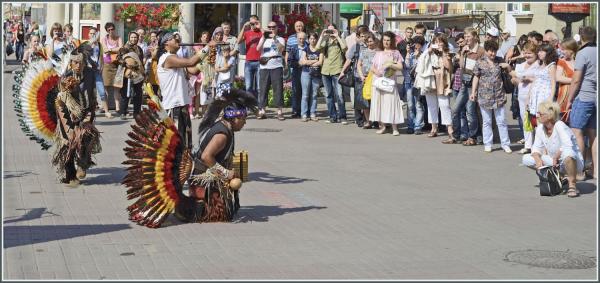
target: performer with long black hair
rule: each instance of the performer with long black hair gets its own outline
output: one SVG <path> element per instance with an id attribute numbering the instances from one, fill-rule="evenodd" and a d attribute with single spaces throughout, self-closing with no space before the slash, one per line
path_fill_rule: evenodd
<path id="1" fill-rule="evenodd" d="M 241 183 L 232 169 L 235 132 L 243 128 L 248 111 L 255 111 L 257 106 L 256 98 L 250 93 L 235 89 L 221 89 L 222 96 L 211 103 L 199 127 L 199 144 L 192 150 L 185 146 L 185 142 L 175 126 L 175 122 L 161 107 L 157 97 L 151 92 L 151 87 L 147 85 L 146 90 L 152 98 L 148 102 L 151 109 L 146 109 L 141 112 L 132 128 L 125 152 L 128 159 L 123 164 L 129 165 L 128 172 L 122 183 L 128 187 L 128 199 L 137 199 L 128 208 L 131 220 L 143 225 L 154 228 L 159 227 L 171 213 L 175 212 L 176 217 L 185 222 L 206 222 L 231 221 L 240 206 L 238 192 Z M 182 192 L 186 183 L 190 186 L 188 196 Z"/>

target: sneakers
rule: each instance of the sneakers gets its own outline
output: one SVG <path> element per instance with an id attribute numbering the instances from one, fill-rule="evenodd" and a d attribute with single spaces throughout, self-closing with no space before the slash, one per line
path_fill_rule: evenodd
<path id="1" fill-rule="evenodd" d="M 121 114 L 120 117 L 121 120 L 127 120 L 127 118 L 125 114 Z"/>
<path id="2" fill-rule="evenodd" d="M 413 129 L 409 129 L 411 128 L 407 129 L 406 133 L 409 134 L 414 134 L 415 132 L 415 130 Z"/>
<path id="3" fill-rule="evenodd" d="M 331 118 L 330 119 L 326 121 L 326 123 L 331 124 L 335 123 L 339 123 L 339 121 L 337 119 Z"/>
<path id="4" fill-rule="evenodd" d="M 346 120 L 348 119 L 341 119 L 341 124 L 343 125 L 347 125 L 350 123 Z"/>
<path id="5" fill-rule="evenodd" d="M 310 120 L 313 121 L 317 122 L 319 119 L 315 116 L 311 116 Z"/>
<path id="6" fill-rule="evenodd" d="M 502 148 L 505 152 L 509 154 L 513 152 L 512 151 L 510 147 L 508 146 L 502 146 Z"/>
<path id="7" fill-rule="evenodd" d="M 490 146 L 485 146 L 484 148 L 484 152 L 489 153 L 493 152 L 492 151 L 492 147 Z"/>
<path id="8" fill-rule="evenodd" d="M 303 122 L 307 122 L 310 120 L 306 117 L 302 117 L 301 121 Z"/>
<path id="9" fill-rule="evenodd" d="M 395 136 L 399 136 L 400 135 L 399 131 L 395 130 L 394 130 L 392 135 Z"/>
<path id="10" fill-rule="evenodd" d="M 414 131 L 414 135 L 422 135 L 423 133 L 424 132 L 420 129 L 415 129 Z"/>
<path id="11" fill-rule="evenodd" d="M 285 119 L 285 118 L 282 112 L 279 112 L 277 115 L 277 119 L 280 121 L 284 121 Z"/>
<path id="12" fill-rule="evenodd" d="M 522 149 L 518 152 L 521 154 L 526 154 L 531 152 L 531 149 L 525 148 Z"/>

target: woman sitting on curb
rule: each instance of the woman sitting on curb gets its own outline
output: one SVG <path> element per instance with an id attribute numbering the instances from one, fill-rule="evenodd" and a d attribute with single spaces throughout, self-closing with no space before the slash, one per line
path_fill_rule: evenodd
<path id="1" fill-rule="evenodd" d="M 567 197 L 579 197 L 579 192 L 576 188 L 576 176 L 578 172 L 582 172 L 584 166 L 582 154 L 578 148 L 574 134 L 568 126 L 559 119 L 560 111 L 560 105 L 554 102 L 547 101 L 539 104 L 537 115 L 538 123 L 535 134 L 535 140 L 532 149 L 532 153 L 524 155 L 522 160 L 523 164 L 531 168 L 538 169 L 544 166 L 560 166 L 561 173 L 566 173 L 569 185 Z"/>

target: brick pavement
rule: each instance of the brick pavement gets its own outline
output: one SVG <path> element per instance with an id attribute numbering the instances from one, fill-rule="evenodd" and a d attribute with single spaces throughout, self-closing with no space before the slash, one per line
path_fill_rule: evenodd
<path id="1" fill-rule="evenodd" d="M 103 133 L 103 152 L 97 156 L 98 167 L 91 169 L 83 185 L 76 189 L 68 189 L 59 184 L 49 163 L 49 154 L 27 139 L 16 125 L 10 92 L 12 78 L 4 73 L 4 139 L 3 195 L 4 279 L 377 279 L 596 279 L 596 269 L 568 270 L 537 268 L 503 261 L 507 252 L 527 249 L 568 251 L 596 257 L 597 199 L 595 181 L 580 183 L 581 198 L 540 197 L 536 188 L 537 178 L 532 171 L 518 166 L 521 156 L 515 153 L 508 155 L 499 150 L 484 155 L 483 148 L 440 144 L 442 137 L 375 135 L 374 131 L 357 129 L 354 125 L 327 125 L 324 121 L 303 123 L 298 120 L 249 120 L 245 129 L 259 128 L 282 129 L 278 132 L 241 131 L 237 136 L 236 149 L 249 149 L 251 182 L 244 184 L 241 195 L 242 207 L 234 223 L 186 224 L 170 219 L 166 227 L 159 229 L 141 227 L 127 221 L 125 190 L 119 183 L 125 172 L 122 165 L 124 141 L 131 121 L 98 119 L 98 127 Z"/>

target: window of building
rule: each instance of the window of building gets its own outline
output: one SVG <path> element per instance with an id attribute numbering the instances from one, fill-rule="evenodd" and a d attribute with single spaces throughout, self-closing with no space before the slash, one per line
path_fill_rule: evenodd
<path id="1" fill-rule="evenodd" d="M 80 18 L 83 20 L 100 20 L 100 14 L 101 6 L 99 3 L 93 4 L 89 4 L 81 3 L 80 6 Z"/>
<path id="2" fill-rule="evenodd" d="M 464 3 L 464 9 L 468 11 L 477 11 L 484 10 L 484 3 Z"/>
<path id="3" fill-rule="evenodd" d="M 513 3 L 507 3 L 507 13 L 531 13 L 531 4 L 529 3 L 511 2 Z"/>

